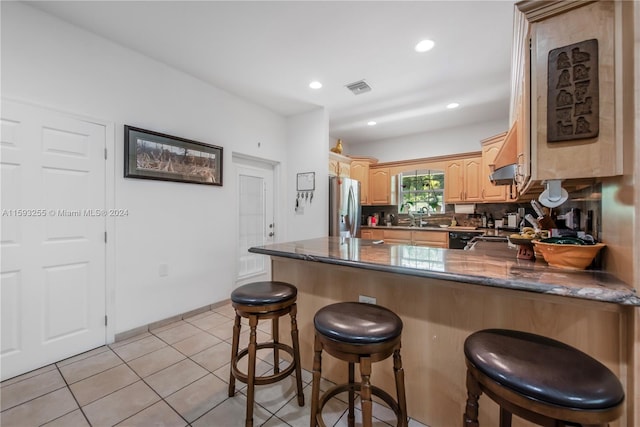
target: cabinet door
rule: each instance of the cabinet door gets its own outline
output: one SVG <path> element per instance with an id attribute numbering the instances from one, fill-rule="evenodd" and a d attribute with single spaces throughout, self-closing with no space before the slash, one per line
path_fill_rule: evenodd
<path id="1" fill-rule="evenodd" d="M 351 162 L 350 174 L 351 178 L 359 181 L 361 185 L 360 201 L 362 205 L 367 205 L 369 202 L 369 162 L 355 161 Z"/>
<path id="2" fill-rule="evenodd" d="M 614 57 L 623 50 L 617 48 L 615 36 L 622 39 L 621 25 L 615 25 L 615 8 L 626 2 L 601 1 L 592 3 L 578 2 L 586 5 L 532 23 L 531 99 L 533 104 L 531 160 L 532 176 L 535 180 L 602 177 L 620 175 L 623 171 L 623 146 L 620 135 L 615 135 L 624 114 L 623 103 L 616 95 L 616 89 L 621 96 L 622 82 L 616 82 L 616 71 L 620 58 Z M 558 96 L 554 90 L 559 79 L 555 74 L 549 75 L 549 52 L 581 41 L 596 39 L 598 43 L 597 57 L 593 54 L 581 63 L 587 74 L 585 90 L 593 91 L 597 99 L 584 98 L 584 103 L 580 103 L 577 90 L 572 90 L 577 84 L 570 85 L 566 90 L 571 101 L 568 108 L 561 109 L 570 112 L 565 118 L 559 108 L 555 110 L 549 107 L 548 88 L 552 88 L 551 97 Z M 566 127 L 571 136 L 578 137 L 578 120 L 583 122 L 582 128 L 592 128 L 599 123 L 599 131 L 595 137 L 548 143 L 548 131 L 554 131 L 554 127 Z M 586 110 L 592 100 L 595 111 Z M 599 119 L 593 115 L 599 112 Z M 625 69 L 620 66 L 619 73 Z"/>
<path id="3" fill-rule="evenodd" d="M 483 191 L 482 196 L 483 201 L 501 202 L 507 200 L 507 186 L 499 185 L 493 185 L 489 179 L 489 175 L 491 174 L 491 170 L 490 165 L 494 164 L 495 158 L 501 147 L 503 142 L 501 139 L 483 146 L 482 153 L 482 170 L 481 179 Z"/>
<path id="4" fill-rule="evenodd" d="M 404 244 L 409 245 L 411 244 L 412 236 L 411 237 L 412 232 L 408 230 L 383 230 L 383 238 L 386 244 L 387 243 Z"/>
<path id="5" fill-rule="evenodd" d="M 448 248 L 448 232 L 432 231 L 412 231 L 412 241 L 413 245 L 420 246 L 425 246 L 443 248 Z"/>
<path id="6" fill-rule="evenodd" d="M 344 162 L 339 162 L 338 165 L 339 169 L 338 172 L 338 176 L 343 177 L 350 177 L 350 163 Z"/>
<path id="7" fill-rule="evenodd" d="M 447 163 L 445 169 L 445 202 L 450 203 L 459 202 L 463 200 L 463 187 L 464 183 L 463 178 L 463 165 L 461 160 L 454 160 Z"/>
<path id="8" fill-rule="evenodd" d="M 351 160 L 347 157 L 335 154 L 336 153 L 329 153 L 329 176 L 350 177 L 350 166 Z"/>
<path id="9" fill-rule="evenodd" d="M 466 159 L 464 162 L 464 169 L 463 174 L 464 182 L 463 201 L 468 202 L 473 202 L 482 201 L 482 191 L 483 187 L 481 177 L 481 158 Z"/>
<path id="10" fill-rule="evenodd" d="M 384 231 L 383 229 L 373 228 L 362 228 L 361 231 L 361 238 L 364 239 L 376 240 L 380 240 L 384 239 Z"/>
<path id="11" fill-rule="evenodd" d="M 338 176 L 338 168 L 339 170 L 338 164 L 339 162 L 338 161 L 333 159 L 329 159 L 329 176 Z"/>
<path id="12" fill-rule="evenodd" d="M 361 229 L 361 236 L 359 236 L 363 239 L 373 239 L 373 233 L 371 230 L 367 229 Z"/>
<path id="13" fill-rule="evenodd" d="M 369 200 L 372 205 L 386 205 L 390 204 L 391 197 L 390 190 L 391 185 L 390 172 L 389 168 L 378 168 L 374 169 L 370 169 L 369 178 Z"/>

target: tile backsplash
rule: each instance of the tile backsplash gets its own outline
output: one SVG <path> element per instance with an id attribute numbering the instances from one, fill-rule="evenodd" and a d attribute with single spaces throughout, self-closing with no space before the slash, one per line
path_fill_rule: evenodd
<path id="1" fill-rule="evenodd" d="M 551 215 L 554 219 L 558 228 L 562 228 L 565 222 L 564 217 L 569 211 L 579 212 L 579 229 L 588 233 L 598 239 L 601 232 L 601 214 L 602 210 L 601 195 L 601 184 L 597 183 L 579 190 L 569 193 L 569 200 L 560 206 L 551 210 Z M 517 212 L 519 208 L 524 208 L 525 214 L 529 213 L 537 217 L 529 201 L 516 203 L 484 203 L 475 205 L 476 214 L 454 214 L 454 204 L 445 205 L 445 213 L 424 216 L 423 220 L 432 225 L 449 224 L 454 216 L 458 225 L 481 227 L 481 214 L 491 215 L 494 219 L 505 219 L 505 227 L 507 214 Z M 397 205 L 385 205 L 383 206 L 362 206 L 362 214 L 361 218 L 362 224 L 366 224 L 368 216 L 377 214 L 379 219 L 379 225 L 385 225 L 390 215 L 393 220 L 392 225 L 409 225 L 410 219 L 406 212 L 400 212 Z"/>

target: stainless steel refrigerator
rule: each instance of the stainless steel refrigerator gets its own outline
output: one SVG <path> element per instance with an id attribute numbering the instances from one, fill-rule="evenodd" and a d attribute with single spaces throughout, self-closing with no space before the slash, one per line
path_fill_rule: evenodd
<path id="1" fill-rule="evenodd" d="M 361 213 L 360 198 L 360 182 L 354 179 L 334 177 L 329 177 L 329 236 L 354 237 L 358 235 L 360 228 Z"/>

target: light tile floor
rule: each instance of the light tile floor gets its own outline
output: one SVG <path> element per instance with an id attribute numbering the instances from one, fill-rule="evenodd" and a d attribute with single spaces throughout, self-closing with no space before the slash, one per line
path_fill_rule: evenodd
<path id="1" fill-rule="evenodd" d="M 87 426 L 185 426 L 202 427 L 215 426 L 228 427 L 244 425 L 246 399 L 244 383 L 236 382 L 236 395 L 228 398 L 229 363 L 234 310 L 229 304 L 110 345 L 101 347 L 3 382 L 0 391 L 1 427 L 59 426 L 64 427 Z M 311 372 L 303 371 L 302 376 L 305 398 L 305 407 L 297 406 L 295 379 L 292 375 L 275 384 L 256 387 L 254 414 L 254 426 L 309 426 Z M 327 425 L 346 426 L 346 395 L 325 405 L 323 415 Z M 374 404 L 375 426 L 395 425 L 394 415 L 386 406 Z M 263 374 L 273 370 L 273 357 L 267 350 L 259 350 L 257 372 Z M 267 341 L 270 335 L 270 322 L 259 323 L 258 342 Z M 248 343 L 248 327 L 244 327 L 240 347 Z M 409 427 L 423 426 L 414 420 L 410 420 Z M 356 423 L 360 422 L 360 411 L 356 409 Z M 329 383 L 325 382 L 321 387 L 325 390 Z M 246 367 L 246 357 L 241 360 Z"/>

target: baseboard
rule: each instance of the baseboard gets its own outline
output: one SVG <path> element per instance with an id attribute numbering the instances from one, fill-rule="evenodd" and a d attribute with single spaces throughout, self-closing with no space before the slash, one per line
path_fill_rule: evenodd
<path id="1" fill-rule="evenodd" d="M 122 341 L 149 331 L 166 325 L 171 323 L 191 317 L 204 312 L 214 310 L 222 306 L 229 304 L 230 300 L 228 299 L 214 303 L 177 315 L 164 319 L 123 332 L 115 334 L 115 342 Z"/>

